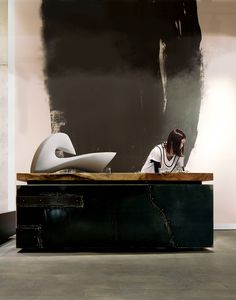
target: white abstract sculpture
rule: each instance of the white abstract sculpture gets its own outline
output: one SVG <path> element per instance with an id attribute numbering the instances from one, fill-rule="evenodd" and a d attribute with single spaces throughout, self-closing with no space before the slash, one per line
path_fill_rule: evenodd
<path id="1" fill-rule="evenodd" d="M 56 156 L 56 150 L 61 150 L 67 153 L 75 155 L 76 153 L 73 145 L 68 135 L 64 133 L 57 133 L 51 135 L 42 142 L 36 151 L 33 158 L 31 166 L 31 173 L 42 172 L 53 172 L 61 170 L 70 168 L 90 172 L 102 172 L 104 169 L 114 157 L 116 154 L 116 152 L 102 152 L 92 153 L 66 158 L 60 158 Z"/>

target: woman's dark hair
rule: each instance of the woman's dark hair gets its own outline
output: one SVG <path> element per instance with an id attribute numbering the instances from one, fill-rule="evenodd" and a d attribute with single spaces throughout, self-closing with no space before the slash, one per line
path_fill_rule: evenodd
<path id="1" fill-rule="evenodd" d="M 169 152 L 170 154 L 172 149 L 173 153 L 174 154 L 179 156 L 183 156 L 184 154 L 184 145 L 181 150 L 180 147 L 182 139 L 186 139 L 186 134 L 185 136 L 184 132 L 179 129 L 175 129 L 170 132 L 170 133 L 167 140 L 167 146 L 166 146 L 168 154 Z"/>

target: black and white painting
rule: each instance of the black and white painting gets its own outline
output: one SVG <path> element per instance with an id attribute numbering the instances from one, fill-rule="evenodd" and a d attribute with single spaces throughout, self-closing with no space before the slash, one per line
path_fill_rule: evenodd
<path id="1" fill-rule="evenodd" d="M 43 50 L 44 48 L 44 78 L 50 102 L 52 132 L 66 132 L 70 137 L 78 154 L 103 151 L 114 151 L 118 153 L 111 163 L 112 172 L 134 172 L 139 171 L 151 148 L 167 138 L 168 133 L 174 128 L 181 128 L 187 134 L 186 161 L 187 161 L 196 139 L 201 97 L 201 53 L 200 49 L 201 33 L 198 18 L 196 0 L 79 0 L 62 1 L 42 0 L 41 7 Z"/>

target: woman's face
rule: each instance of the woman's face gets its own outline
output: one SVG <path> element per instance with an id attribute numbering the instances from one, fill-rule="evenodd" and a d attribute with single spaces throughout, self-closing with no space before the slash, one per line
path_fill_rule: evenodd
<path id="1" fill-rule="evenodd" d="M 180 149 L 182 149 L 186 141 L 186 139 L 182 139 L 180 145 Z"/>

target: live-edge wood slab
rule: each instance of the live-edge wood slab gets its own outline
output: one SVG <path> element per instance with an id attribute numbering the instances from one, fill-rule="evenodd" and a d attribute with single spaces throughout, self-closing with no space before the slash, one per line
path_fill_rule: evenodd
<path id="1" fill-rule="evenodd" d="M 17 180 L 22 181 L 29 182 L 34 181 L 51 181 L 49 182 L 56 181 L 94 181 L 195 181 L 193 182 L 212 181 L 213 179 L 213 173 L 183 173 L 185 172 L 177 173 L 167 173 L 169 174 L 164 173 L 160 174 L 154 173 L 89 173 L 83 172 L 85 173 L 17 173 Z"/>

